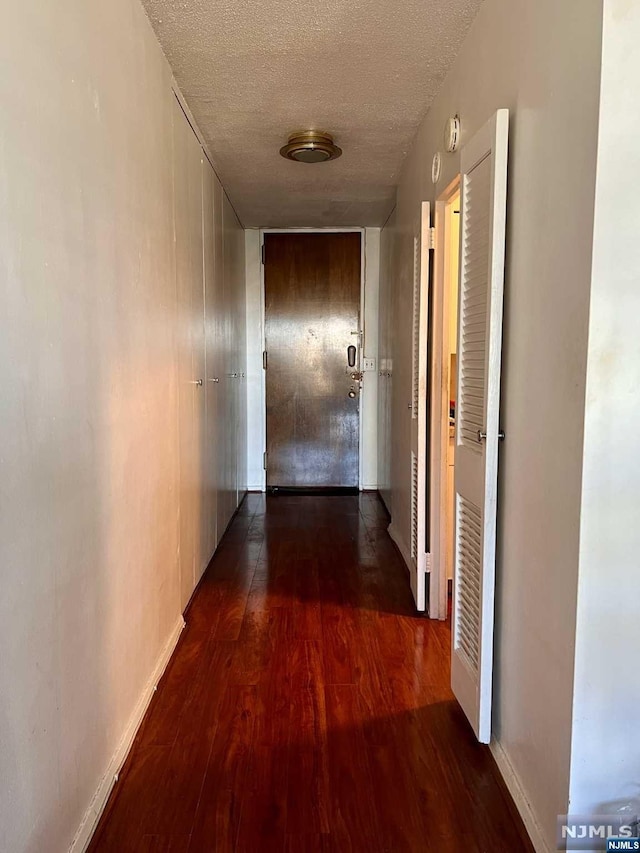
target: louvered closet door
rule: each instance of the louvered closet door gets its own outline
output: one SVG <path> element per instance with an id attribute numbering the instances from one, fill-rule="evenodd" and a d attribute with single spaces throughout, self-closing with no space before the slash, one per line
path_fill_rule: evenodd
<path id="1" fill-rule="evenodd" d="M 497 484 L 506 203 L 508 128 L 508 110 L 500 110 L 463 149 L 461 159 L 461 249 L 458 342 L 458 408 L 455 465 L 456 520 L 452 660 L 452 688 L 481 742 L 489 743 L 491 733 Z"/>
<path id="2" fill-rule="evenodd" d="M 429 203 L 423 202 L 414 232 L 413 285 L 412 374 L 411 431 L 411 512 L 410 516 L 411 586 L 417 610 L 423 612 L 426 608 L 426 539 L 425 535 L 427 511 L 426 502 L 427 371 L 429 265 L 428 264 L 430 213 Z"/>

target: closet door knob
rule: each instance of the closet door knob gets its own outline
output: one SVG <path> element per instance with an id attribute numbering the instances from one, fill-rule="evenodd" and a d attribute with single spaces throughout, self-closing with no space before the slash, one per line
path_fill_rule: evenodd
<path id="1" fill-rule="evenodd" d="M 486 431 L 478 430 L 477 433 L 477 441 L 480 443 L 486 440 L 487 436 Z M 504 430 L 500 430 L 498 434 L 498 438 L 500 441 L 504 441 L 506 437 Z"/>

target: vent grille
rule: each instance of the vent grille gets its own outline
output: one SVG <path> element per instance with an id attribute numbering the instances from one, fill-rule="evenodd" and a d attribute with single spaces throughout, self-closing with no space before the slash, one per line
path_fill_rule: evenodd
<path id="1" fill-rule="evenodd" d="M 464 658 L 471 671 L 477 674 L 479 666 L 481 580 L 482 516 L 480 509 L 461 496 L 457 494 L 456 531 L 456 564 L 455 568 L 456 586 L 456 615 L 454 647 Z"/>
<path id="2" fill-rule="evenodd" d="M 478 430 L 484 430 L 486 351 L 490 242 L 490 216 L 491 158 L 487 157 L 466 177 L 464 189 L 463 251 L 461 284 L 460 313 L 459 442 L 477 454 L 482 454 L 482 446 L 477 439 Z"/>

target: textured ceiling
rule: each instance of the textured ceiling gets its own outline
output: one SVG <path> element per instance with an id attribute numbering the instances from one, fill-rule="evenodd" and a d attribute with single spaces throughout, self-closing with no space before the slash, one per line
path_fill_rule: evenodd
<path id="1" fill-rule="evenodd" d="M 259 0 L 142 0 L 181 89 L 209 147 L 217 171 L 245 226 L 295 227 L 333 225 L 382 225 L 392 207 L 400 167 L 417 127 L 439 87 L 482 0 Z M 340 160 L 311 165 L 285 161 L 278 153 L 290 131 L 307 128 L 331 131 L 344 152 Z"/>

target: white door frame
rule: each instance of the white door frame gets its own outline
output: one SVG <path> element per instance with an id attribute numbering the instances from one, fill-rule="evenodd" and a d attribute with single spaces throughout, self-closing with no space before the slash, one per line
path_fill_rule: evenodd
<path id="1" fill-rule="evenodd" d="M 447 513 L 454 510 L 447 505 L 447 467 L 449 438 L 448 419 L 450 379 L 450 365 L 448 355 L 450 348 L 450 239 L 446 219 L 446 209 L 451 200 L 461 188 L 459 174 L 437 199 L 435 206 L 435 244 L 433 298 L 432 304 L 433 320 L 431 327 L 433 336 L 431 376 L 433 393 L 431 399 L 431 445 L 429 467 L 432 473 L 430 487 L 430 542 L 431 570 L 429 576 L 429 618 L 443 620 L 447 619 L 448 601 L 448 582 L 446 568 L 446 545 Z"/>
<path id="2" fill-rule="evenodd" d="M 261 336 L 262 353 L 266 350 L 266 330 L 265 321 L 266 303 L 265 280 L 265 265 L 262 261 L 262 257 L 265 235 L 281 233 L 287 234 L 304 233 L 359 233 L 361 237 L 361 248 L 360 315 L 360 345 L 359 349 L 360 369 L 362 369 L 362 359 L 364 359 L 366 334 L 365 322 L 366 236 L 365 227 L 328 227 L 310 228 L 266 228 L 260 229 L 260 250 Z M 363 409 L 362 400 L 366 391 L 366 383 L 363 383 L 360 393 L 359 408 L 359 444 L 358 453 L 359 465 L 358 486 L 361 491 L 363 487 Z M 263 368 L 261 385 L 263 428 L 263 454 L 266 453 L 267 430 L 266 417 L 266 372 Z"/>

